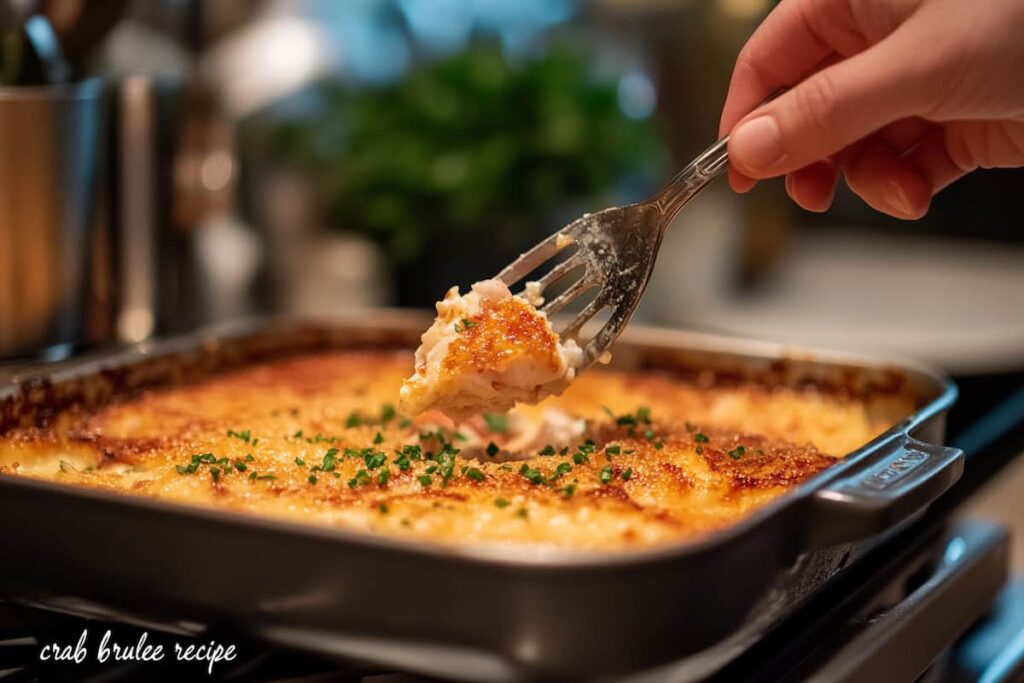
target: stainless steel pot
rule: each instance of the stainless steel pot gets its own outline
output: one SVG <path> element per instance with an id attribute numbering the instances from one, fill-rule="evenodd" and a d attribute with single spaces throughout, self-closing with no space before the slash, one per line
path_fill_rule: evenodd
<path id="1" fill-rule="evenodd" d="M 111 238 L 106 217 L 110 210 L 103 190 L 107 178 L 103 160 L 107 158 L 106 111 L 103 82 L 91 80 L 68 86 L 0 88 L 0 358 L 56 344 L 90 343 L 110 339 L 112 332 L 111 268 Z"/>

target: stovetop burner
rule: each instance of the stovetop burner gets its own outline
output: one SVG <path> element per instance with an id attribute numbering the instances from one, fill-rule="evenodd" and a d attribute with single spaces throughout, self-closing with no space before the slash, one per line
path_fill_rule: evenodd
<path id="1" fill-rule="evenodd" d="M 932 680 L 1011 682 L 1024 674 L 1024 581 L 1006 585 L 1007 539 L 1005 531 L 991 524 L 970 522 L 931 532 L 916 530 L 900 537 L 895 545 L 881 548 L 885 562 L 852 567 L 849 572 L 713 677 L 714 681 L 812 680 L 843 681 L 914 680 L 926 672 Z M 209 631 L 191 637 L 5 603 L 0 605 L 0 680 L 113 682 L 134 680 L 173 681 L 202 677 L 211 681 L 249 681 L 405 683 L 428 680 L 414 675 L 382 671 L 372 667 L 269 646 L 232 633 Z M 148 645 L 161 645 L 167 655 L 160 662 L 97 662 L 98 644 L 109 629 L 111 642 L 124 646 L 136 645 L 144 634 Z M 206 662 L 176 662 L 173 648 L 212 642 L 235 645 L 237 657 L 216 663 L 209 674 Z M 86 654 L 81 663 L 40 661 L 44 646 L 56 644 L 73 647 L 87 629 Z M 643 676 L 639 680 L 671 680 L 671 667 Z"/>

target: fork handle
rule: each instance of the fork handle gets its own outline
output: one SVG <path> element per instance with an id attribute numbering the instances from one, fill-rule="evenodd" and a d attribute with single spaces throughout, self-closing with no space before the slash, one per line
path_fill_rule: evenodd
<path id="1" fill-rule="evenodd" d="M 709 183 L 724 172 L 727 166 L 729 136 L 725 136 L 698 156 L 669 182 L 665 187 L 649 200 L 658 207 L 662 215 L 662 231 L 664 231 L 681 209 Z"/>

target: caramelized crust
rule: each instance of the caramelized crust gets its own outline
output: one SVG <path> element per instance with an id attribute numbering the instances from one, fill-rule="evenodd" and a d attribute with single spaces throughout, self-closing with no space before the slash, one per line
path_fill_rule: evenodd
<path id="1" fill-rule="evenodd" d="M 703 389 L 665 376 L 596 370 L 579 377 L 563 395 L 517 411 L 507 422 L 477 420 L 459 428 L 466 434 L 453 435 L 451 422 L 435 411 L 411 420 L 393 415 L 390 406 L 411 364 L 407 353 L 335 352 L 264 364 L 195 385 L 148 393 L 91 413 L 68 410 L 52 429 L 17 429 L 0 438 L 0 472 L 261 515 L 453 544 L 509 544 L 530 548 L 626 549 L 684 540 L 728 525 L 813 475 L 889 426 L 872 422 L 863 402 L 819 393 L 753 385 Z M 585 420 L 585 434 L 567 447 L 509 452 L 520 429 L 553 410 Z M 461 340 L 468 358 L 493 351 L 476 348 L 472 333 Z"/>

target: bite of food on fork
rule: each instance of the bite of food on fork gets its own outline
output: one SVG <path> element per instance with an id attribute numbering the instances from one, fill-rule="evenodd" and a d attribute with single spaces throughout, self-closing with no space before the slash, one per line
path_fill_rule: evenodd
<path id="1" fill-rule="evenodd" d="M 560 394 L 569 385 L 582 361 L 582 351 L 573 339 L 562 341 L 553 330 L 547 316 L 535 307 L 543 301 L 530 285 L 522 295 L 513 295 L 504 282 L 493 279 L 477 282 L 465 295 L 460 295 L 457 287 L 452 287 L 437 305 L 437 318 L 423 336 L 415 357 L 415 372 L 404 383 L 400 391 L 401 410 L 415 416 L 429 409 L 438 409 L 458 423 L 482 412 L 505 412 L 518 403 L 536 403 L 550 395 Z"/>

